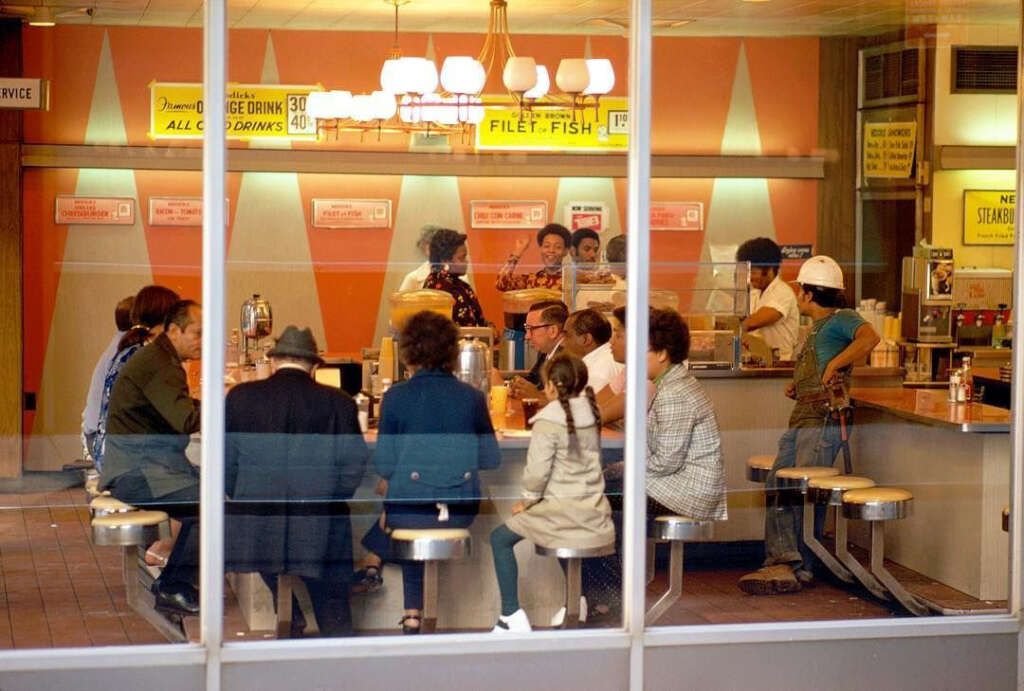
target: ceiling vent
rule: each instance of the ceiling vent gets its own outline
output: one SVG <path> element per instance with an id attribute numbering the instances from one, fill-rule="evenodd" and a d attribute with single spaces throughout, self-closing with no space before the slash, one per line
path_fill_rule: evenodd
<path id="1" fill-rule="evenodd" d="M 953 46 L 951 57 L 951 93 L 972 94 L 1016 94 L 1018 51 L 1016 46 Z"/>
<path id="2" fill-rule="evenodd" d="M 900 43 L 861 50 L 862 85 L 861 83 L 860 108 L 920 102 L 924 100 L 924 86 L 923 71 L 924 55 L 923 46 L 916 44 Z"/>

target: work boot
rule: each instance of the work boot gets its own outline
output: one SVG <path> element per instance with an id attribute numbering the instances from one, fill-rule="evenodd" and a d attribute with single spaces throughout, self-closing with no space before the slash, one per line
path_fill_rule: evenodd
<path id="1" fill-rule="evenodd" d="M 765 567 L 741 577 L 738 582 L 739 588 L 746 593 L 753 595 L 769 595 L 801 591 L 801 584 L 791 567 L 784 563 Z"/>

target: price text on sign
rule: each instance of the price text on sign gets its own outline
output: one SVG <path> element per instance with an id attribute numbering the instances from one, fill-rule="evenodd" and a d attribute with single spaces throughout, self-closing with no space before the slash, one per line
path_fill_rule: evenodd
<path id="1" fill-rule="evenodd" d="M 471 227 L 481 229 L 534 229 L 543 227 L 548 221 L 547 201 L 470 201 Z"/>
<path id="2" fill-rule="evenodd" d="M 903 122 L 899 123 L 866 123 L 864 127 L 863 148 L 863 174 L 865 178 L 909 178 L 912 172 L 916 147 L 916 122 Z"/>
<path id="3" fill-rule="evenodd" d="M 539 108 L 523 115 L 515 105 L 486 107 L 484 118 L 476 127 L 476 148 L 480 150 L 530 150 L 625 151 L 628 147 L 628 113 L 627 100 L 623 98 L 601 98 L 596 113 L 593 105 L 578 108 L 575 114 L 571 111 Z M 489 96 L 482 100 L 489 102 L 509 100 L 503 97 Z"/>
<path id="4" fill-rule="evenodd" d="M 109 197 L 82 197 L 66 195 L 58 195 L 55 199 L 55 223 L 61 225 L 133 225 L 135 221 L 135 200 L 131 198 Z"/>
<path id="5" fill-rule="evenodd" d="M 700 231 L 704 229 L 704 206 L 702 202 L 650 202 L 650 231 Z"/>
<path id="6" fill-rule="evenodd" d="M 375 199 L 312 199 L 312 208 L 313 226 L 318 228 L 335 229 L 358 228 L 389 228 L 391 221 L 391 201 Z"/>
<path id="7" fill-rule="evenodd" d="M 316 122 L 306 112 L 309 93 L 319 89 L 315 86 L 229 84 L 226 95 L 226 130 L 228 139 L 316 139 Z M 151 124 L 149 136 L 155 139 L 197 139 L 203 137 L 204 105 L 201 84 L 151 82 Z"/>
<path id="8" fill-rule="evenodd" d="M 1015 213 L 1015 192 L 1011 190 L 964 190 L 964 220 L 963 241 L 965 245 L 1013 245 L 1015 237 L 1014 231 Z"/>
<path id="9" fill-rule="evenodd" d="M 201 198 L 149 197 L 149 224 L 153 226 L 202 227 L 203 206 Z"/>

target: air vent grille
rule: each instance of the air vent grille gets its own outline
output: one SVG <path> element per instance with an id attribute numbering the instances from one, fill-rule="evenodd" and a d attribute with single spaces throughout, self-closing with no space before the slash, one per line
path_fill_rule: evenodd
<path id="1" fill-rule="evenodd" d="M 1017 79 L 1017 48 L 1013 46 L 990 46 L 982 47 L 952 46 L 952 79 L 951 92 L 956 93 L 980 93 L 1011 94 L 1016 93 Z"/>
<path id="2" fill-rule="evenodd" d="M 919 68 L 920 52 L 916 47 L 878 52 L 865 52 L 863 59 L 864 73 L 863 95 L 865 107 L 877 103 L 913 102 L 919 99 Z"/>

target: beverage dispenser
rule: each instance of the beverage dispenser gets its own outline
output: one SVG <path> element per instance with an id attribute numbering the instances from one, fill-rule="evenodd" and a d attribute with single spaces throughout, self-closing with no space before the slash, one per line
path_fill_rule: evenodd
<path id="1" fill-rule="evenodd" d="M 425 289 L 395 292 L 389 297 L 389 321 L 390 335 L 381 339 L 379 377 L 397 381 L 402 370 L 397 354 L 397 343 L 402 330 L 410 317 L 422 311 L 431 311 L 450 318 L 455 301 L 452 295 L 444 291 Z"/>
<path id="2" fill-rule="evenodd" d="M 241 306 L 240 328 L 242 340 L 241 344 L 243 364 L 247 365 L 262 357 L 259 346 L 259 339 L 272 334 L 272 313 L 269 301 L 254 293 L 251 298 L 246 300 Z M 256 357 L 252 358 L 252 352 L 256 352 Z"/>
<path id="3" fill-rule="evenodd" d="M 927 343 L 948 343 L 952 341 L 952 324 L 951 313 L 954 281 L 953 268 L 953 250 L 949 248 L 915 247 L 912 256 L 903 258 L 901 303 L 902 319 L 902 336 L 904 340 Z"/>

